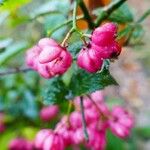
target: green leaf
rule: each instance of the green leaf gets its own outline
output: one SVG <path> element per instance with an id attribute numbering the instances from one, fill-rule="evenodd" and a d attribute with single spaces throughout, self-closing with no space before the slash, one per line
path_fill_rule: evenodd
<path id="1" fill-rule="evenodd" d="M 47 85 L 45 86 L 48 88 L 44 89 L 43 93 L 44 101 L 45 106 L 46 105 L 50 105 L 58 103 L 56 104 L 58 104 L 65 101 L 63 100 L 66 100 L 65 95 L 67 94 L 67 90 L 64 83 L 63 82 L 59 77 L 55 77 L 57 78 L 54 78 L 48 81 Z"/>
<path id="2" fill-rule="evenodd" d="M 131 35 L 131 42 L 134 43 L 139 43 L 141 40 L 144 34 L 145 33 L 143 28 L 142 25 L 138 24 L 136 25 L 135 25 L 134 29 Z"/>
<path id="3" fill-rule="evenodd" d="M 69 5 L 70 7 L 69 2 L 69 0 L 60 0 L 62 1 L 58 0 L 50 0 L 50 1 L 45 3 L 41 5 L 40 6 L 39 8 L 34 10 L 32 13 L 32 17 L 35 17 L 41 15 L 39 14 L 44 14 L 50 12 L 60 12 L 62 14 L 66 14 L 68 13 L 70 8 Z"/>
<path id="4" fill-rule="evenodd" d="M 79 42 L 74 42 L 69 44 L 68 49 L 71 53 L 74 59 L 76 59 L 78 53 L 81 49 L 83 45 L 81 41 L 77 41 Z"/>
<path id="5" fill-rule="evenodd" d="M 133 26 L 130 25 L 126 25 L 128 26 L 126 27 L 118 33 L 118 35 L 117 39 L 121 39 L 123 37 L 128 37 L 132 31 L 133 30 Z"/>
<path id="6" fill-rule="evenodd" d="M 123 4 L 123 5 L 113 12 L 109 17 L 110 20 L 115 22 L 122 23 L 132 22 L 133 20 L 133 15 L 129 8 L 127 4 Z"/>
<path id="7" fill-rule="evenodd" d="M 74 73 L 70 76 L 72 76 L 70 81 L 70 78 L 68 83 L 68 80 L 66 85 L 66 82 L 63 82 L 64 78 L 57 77 L 57 78 L 52 79 L 49 81 L 48 82 L 46 86 L 47 87 L 46 91 L 43 92 L 44 100 L 44 102 L 46 105 L 53 104 L 57 103 L 58 104 L 68 99 L 72 99 L 77 96 L 82 96 L 80 95 L 88 94 L 97 90 L 103 89 L 104 88 L 109 85 L 117 85 L 117 83 L 114 78 L 110 75 L 108 65 L 105 60 L 105 64 L 101 72 L 96 73 L 92 74 L 93 73 L 88 73 L 85 71 L 77 68 L 77 66 L 72 65 L 74 68 Z"/>
<path id="8" fill-rule="evenodd" d="M 112 134 L 109 130 L 107 133 L 107 141 L 106 150 L 126 150 L 125 147 L 125 141 L 124 141 L 121 139 Z"/>
<path id="9" fill-rule="evenodd" d="M 13 40 L 10 38 L 6 38 L 8 39 L 4 39 L 0 40 L 0 49 L 6 48 L 7 46 L 11 44 Z M 1 51 L 0 50 L 0 52 L 1 52 Z"/>
<path id="10" fill-rule="evenodd" d="M 4 5 L 2 4 L 8 0 L 0 0 L 0 5 Z"/>
<path id="11" fill-rule="evenodd" d="M 9 16 L 9 12 L 7 11 L 3 11 L 5 12 L 1 12 L 0 15 L 0 25 L 1 25 L 6 21 L 8 16 Z"/>
<path id="12" fill-rule="evenodd" d="M 15 130 L 10 130 L 10 129 L 6 131 L 5 130 L 5 134 L 0 134 L 0 146 L 1 144 L 0 149 L 3 150 L 7 150 L 8 148 L 8 147 L 10 140 L 11 140 L 17 136 L 16 132 L 13 131 Z"/>
<path id="13" fill-rule="evenodd" d="M 113 77 L 111 76 L 109 71 L 108 68 L 104 67 L 102 71 L 97 73 L 88 73 L 85 71 L 80 69 L 77 71 L 75 71 L 74 75 L 73 75 L 71 80 L 69 89 L 71 90 L 73 96 L 78 96 L 86 94 L 88 94 L 97 90 L 104 89 L 106 86 L 111 85 L 117 85 L 117 83 Z"/>
<path id="14" fill-rule="evenodd" d="M 26 48 L 27 48 L 28 44 L 27 42 L 19 42 L 12 44 L 12 45 L 7 47 L 5 51 L 6 52 L 1 53 L 0 58 L 0 65 L 5 64 L 3 63 L 7 63 L 5 62 L 10 59 L 10 58 L 14 56 Z"/>
<path id="15" fill-rule="evenodd" d="M 21 133 L 25 139 L 31 140 L 35 140 L 34 139 L 39 129 L 31 127 L 24 127 L 26 128 L 22 128 Z"/>
<path id="16" fill-rule="evenodd" d="M 146 127 L 137 127 L 135 130 L 136 134 L 141 138 L 146 139 L 150 139 L 150 127 L 148 126 L 144 126 Z"/>
<path id="17" fill-rule="evenodd" d="M 126 145 L 125 145 L 127 150 L 137 150 L 138 148 L 137 149 L 138 143 L 137 145 L 138 138 L 135 132 L 135 130 L 132 130 L 130 137 L 128 137 L 128 139 L 126 141 Z"/>
<path id="18" fill-rule="evenodd" d="M 5 0 L 1 2 L 6 2 L 4 3 L 3 4 L 1 8 L 3 10 L 7 10 L 13 13 L 19 8 L 26 4 L 30 2 L 32 0 L 13 0 L 13 3 L 12 0 Z"/>
<path id="19" fill-rule="evenodd" d="M 45 33 L 50 32 L 57 26 L 63 22 L 67 21 L 66 20 L 66 17 L 64 15 L 60 14 L 54 14 L 51 16 L 47 16 L 45 17 L 44 26 Z M 55 34 L 54 33 L 51 37 L 57 40 L 62 40 L 63 37 L 64 39 L 64 35 L 65 33 L 67 28 L 65 27 L 67 26 L 65 26 L 61 28 L 56 31 Z"/>
<path id="20" fill-rule="evenodd" d="M 3 99 L 1 95 L 0 97 L 0 110 L 1 112 L 4 108 L 4 102 L 1 100 Z"/>
<path id="21" fill-rule="evenodd" d="M 35 119 L 38 117 L 38 113 L 37 104 L 35 100 L 35 98 L 30 91 L 26 90 L 24 94 L 24 97 L 21 102 L 22 110 L 25 116 L 29 118 L 34 120 Z"/>
<path id="22" fill-rule="evenodd" d="M 144 21 L 150 14 L 150 9 L 148 9 L 139 19 L 137 22 L 140 23 Z"/>

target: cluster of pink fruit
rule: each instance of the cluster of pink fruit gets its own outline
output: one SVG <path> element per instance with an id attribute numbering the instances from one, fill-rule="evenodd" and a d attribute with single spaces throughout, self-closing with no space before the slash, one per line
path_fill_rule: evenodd
<path id="1" fill-rule="evenodd" d="M 106 23 L 100 27 L 96 28 L 92 34 L 91 39 L 88 45 L 84 46 L 81 51 L 80 51 L 77 59 L 77 63 L 80 68 L 84 69 L 89 72 L 93 73 L 96 72 L 101 69 L 102 64 L 104 59 L 108 59 L 115 58 L 120 54 L 121 50 L 121 48 L 115 40 L 117 29 L 116 25 L 113 23 Z M 49 38 L 42 38 L 38 43 L 38 44 L 27 51 L 26 60 L 27 65 L 33 69 L 39 72 L 40 75 L 45 78 L 49 78 L 53 77 L 57 75 L 60 75 L 67 71 L 68 69 L 71 65 L 72 61 L 72 57 L 70 53 L 67 49 L 66 47 L 63 47 L 54 40 Z"/>
<path id="2" fill-rule="evenodd" d="M 1 111 L 0 113 L 0 133 L 4 132 L 5 130 L 4 115 Z"/>
<path id="3" fill-rule="evenodd" d="M 103 62 L 104 59 L 108 59 L 117 58 L 121 51 L 121 48 L 118 43 L 115 39 L 117 34 L 117 27 L 115 24 L 111 23 L 107 23 L 102 26 L 95 29 L 92 34 L 91 37 L 91 39 L 89 43 L 86 47 L 83 47 L 81 51 L 79 53 L 77 61 L 78 66 L 86 70 L 91 73 L 96 72 L 101 69 Z"/>
<path id="4" fill-rule="evenodd" d="M 24 139 L 26 138 L 19 137 L 15 139 L 12 139 L 10 143 L 9 144 L 9 148 L 7 149 L 12 150 L 36 150 L 35 145 L 34 147 L 34 142 Z M 56 105 L 51 105 L 53 106 L 43 107 L 41 110 L 39 115 L 41 120 L 44 122 L 49 122 L 56 117 L 59 111 L 59 107 Z"/>
<path id="5" fill-rule="evenodd" d="M 83 144 L 88 148 L 92 150 L 103 150 L 105 149 L 106 141 L 106 131 L 109 127 L 111 129 L 112 133 L 121 138 L 126 138 L 130 133 L 131 129 L 133 126 L 133 117 L 125 110 L 121 107 L 119 106 L 115 107 L 110 111 L 104 102 L 102 93 L 103 92 L 99 91 L 93 93 L 88 97 L 84 97 L 84 105 L 85 111 L 84 109 L 86 123 L 87 127 L 87 131 L 89 135 L 89 139 L 88 143 L 85 139 L 82 127 L 82 120 L 80 106 L 80 98 L 78 97 L 74 100 L 75 110 L 70 114 L 69 118 L 65 115 L 56 126 L 54 131 L 50 129 L 43 129 L 39 131 L 35 139 L 35 148 L 37 149 L 50 150 L 52 149 L 57 150 L 64 150 L 66 147 L 71 146 L 76 148 L 80 145 Z"/>
<path id="6" fill-rule="evenodd" d="M 131 114 L 123 108 L 119 106 L 114 107 L 111 111 L 104 102 L 104 99 L 102 91 L 96 91 L 90 95 L 83 97 L 83 101 L 85 118 L 86 124 L 87 132 L 89 136 L 89 140 L 87 141 L 85 140 L 84 135 L 82 124 L 82 116 L 80 106 L 80 97 L 75 98 L 74 103 L 75 108 L 73 112 L 68 116 L 63 116 L 56 126 L 54 130 L 48 129 L 43 129 L 38 132 L 34 141 L 32 144 L 26 140 L 26 146 L 24 146 L 24 150 L 31 150 L 35 149 L 40 150 L 63 150 L 66 148 L 71 146 L 73 150 L 78 150 L 80 145 L 83 144 L 87 149 L 96 150 L 104 150 L 106 143 L 106 130 L 109 128 L 112 132 L 112 133 L 121 138 L 125 138 L 129 135 L 134 123 L 134 120 Z M 50 120 L 57 115 L 58 111 L 58 106 L 48 106 L 50 107 L 43 108 L 40 114 L 42 120 L 46 121 Z M 9 150 L 21 150 L 17 148 L 18 144 L 17 140 L 19 141 L 23 139 L 16 139 L 11 142 Z"/>

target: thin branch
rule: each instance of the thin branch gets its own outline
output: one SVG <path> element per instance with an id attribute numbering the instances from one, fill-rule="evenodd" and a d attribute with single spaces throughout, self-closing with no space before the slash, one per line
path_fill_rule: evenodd
<path id="1" fill-rule="evenodd" d="M 150 9 L 149 9 L 138 19 L 137 23 L 140 23 L 144 21 L 150 14 Z"/>
<path id="2" fill-rule="evenodd" d="M 37 19 L 37 18 L 45 16 L 51 14 L 60 14 L 60 12 L 58 11 L 46 11 L 48 12 L 44 12 L 34 16 L 32 16 L 26 21 L 32 21 Z"/>
<path id="3" fill-rule="evenodd" d="M 76 29 L 77 27 L 76 23 L 77 11 L 77 2 L 75 1 L 73 12 L 73 28 Z"/>
<path id="4" fill-rule="evenodd" d="M 73 17 L 72 21 L 73 19 L 72 23 L 72 27 L 67 34 L 64 39 L 62 43 L 61 44 L 64 48 L 66 45 L 66 43 L 72 34 L 73 32 L 77 30 L 76 22 L 77 8 L 77 2 L 75 1 L 74 6 L 73 13 Z"/>
<path id="5" fill-rule="evenodd" d="M 48 30 L 47 36 L 49 36 L 50 37 L 54 32 L 63 27 L 72 23 L 73 19 L 69 19 L 71 20 L 68 20 L 65 22 L 57 26 L 53 29 L 49 31 Z M 82 15 L 78 16 L 77 15 L 76 20 L 81 20 L 85 17 Z"/>
<path id="6" fill-rule="evenodd" d="M 87 131 L 86 124 L 85 116 L 84 111 L 83 98 L 81 95 L 80 100 L 80 104 L 82 117 L 82 122 L 84 135 L 86 141 L 88 141 L 89 140 L 89 136 Z"/>
<path id="7" fill-rule="evenodd" d="M 103 115 L 103 111 L 102 113 L 101 111 L 97 105 L 97 103 L 92 99 L 90 95 L 87 95 L 87 97 L 91 100 L 93 104 L 96 108 L 100 115 Z"/>
<path id="8" fill-rule="evenodd" d="M 71 35 L 75 30 L 74 28 L 71 28 L 65 37 L 61 44 L 62 47 L 65 47 L 66 46 L 66 42 L 67 42 Z"/>
<path id="9" fill-rule="evenodd" d="M 88 10 L 84 2 L 82 1 L 84 0 L 76 0 L 82 11 L 84 15 L 84 17 L 88 23 L 88 25 L 90 29 L 94 29 L 94 24 L 91 16 L 90 15 Z"/>
<path id="10" fill-rule="evenodd" d="M 14 74 L 21 73 L 25 73 L 29 71 L 32 71 L 32 69 L 28 68 L 16 68 L 12 69 L 9 69 L 5 71 L 1 72 L 0 71 L 0 76 L 2 76 Z"/>
<path id="11" fill-rule="evenodd" d="M 70 124 L 70 123 L 69 119 L 72 108 L 73 104 L 72 101 L 69 101 L 67 113 L 67 122 L 69 126 Z"/>
<path id="12" fill-rule="evenodd" d="M 100 14 L 97 18 L 95 24 L 96 27 L 98 27 L 103 20 L 108 18 L 112 12 L 121 6 L 126 0 L 116 0 L 114 1 L 107 6 L 105 6 L 102 10 Z"/>

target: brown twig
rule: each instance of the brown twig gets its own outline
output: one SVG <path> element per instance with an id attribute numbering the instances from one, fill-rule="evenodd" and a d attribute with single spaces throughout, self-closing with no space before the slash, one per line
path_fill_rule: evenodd
<path id="1" fill-rule="evenodd" d="M 25 73 L 29 71 L 32 71 L 32 69 L 28 68 L 14 68 L 12 69 L 7 69 L 6 71 L 0 72 L 0 76 L 2 76 L 14 74 L 21 73 Z"/>

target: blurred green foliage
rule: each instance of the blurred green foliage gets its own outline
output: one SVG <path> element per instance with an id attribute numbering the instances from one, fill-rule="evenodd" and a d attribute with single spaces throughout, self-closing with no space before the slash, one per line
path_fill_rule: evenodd
<path id="1" fill-rule="evenodd" d="M 53 127 L 58 118 L 55 119 L 53 123 L 43 124 L 39 118 L 39 111 L 43 104 L 51 104 L 66 101 L 66 103 L 61 103 L 60 106 L 63 114 L 65 113 L 68 106 L 68 99 L 71 99 L 76 96 L 86 94 L 113 84 L 117 84 L 115 80 L 109 72 L 109 67 L 108 69 L 106 63 L 102 71 L 95 74 L 89 74 L 80 70 L 75 70 L 76 66 L 73 65 L 71 69 L 62 77 L 58 77 L 48 81 L 41 78 L 34 72 L 21 73 L 0 77 L 0 111 L 4 111 L 5 115 L 6 131 L 0 135 L 0 150 L 6 150 L 8 144 L 11 139 L 19 135 L 26 137 L 28 139 L 32 140 L 38 130 L 42 127 Z M 4 0 L 0 0 L 0 71 L 4 71 L 8 68 L 19 68 L 25 65 L 24 62 L 25 52 L 29 47 L 34 45 L 40 38 L 47 36 L 47 33 L 53 30 L 57 26 L 64 23 L 70 16 L 70 12 L 72 8 L 69 0 Z M 130 38 L 132 43 L 139 43 L 144 32 L 142 25 L 138 22 L 134 20 L 134 17 L 130 9 L 127 4 L 124 4 L 110 15 L 109 19 L 114 22 L 127 24 L 126 28 L 119 32 L 119 38 L 126 36 Z M 110 133 L 108 133 L 108 141 L 107 150 L 122 150 L 127 149 L 126 145 L 127 141 L 121 140 L 115 137 Z M 76 38 L 71 39 L 68 49 L 72 53 L 74 60 L 82 45 L 81 40 L 80 42 L 75 34 Z M 60 42 L 62 41 L 66 33 L 69 29 L 69 24 L 56 31 L 52 36 L 52 37 Z M 145 138 L 149 138 L 149 128 L 136 129 L 137 134 Z M 133 145 L 134 138 L 128 143 L 130 149 Z M 95 11 L 97 16 L 99 14 L 101 7 Z M 109 105 L 112 106 L 114 102 Z"/>

